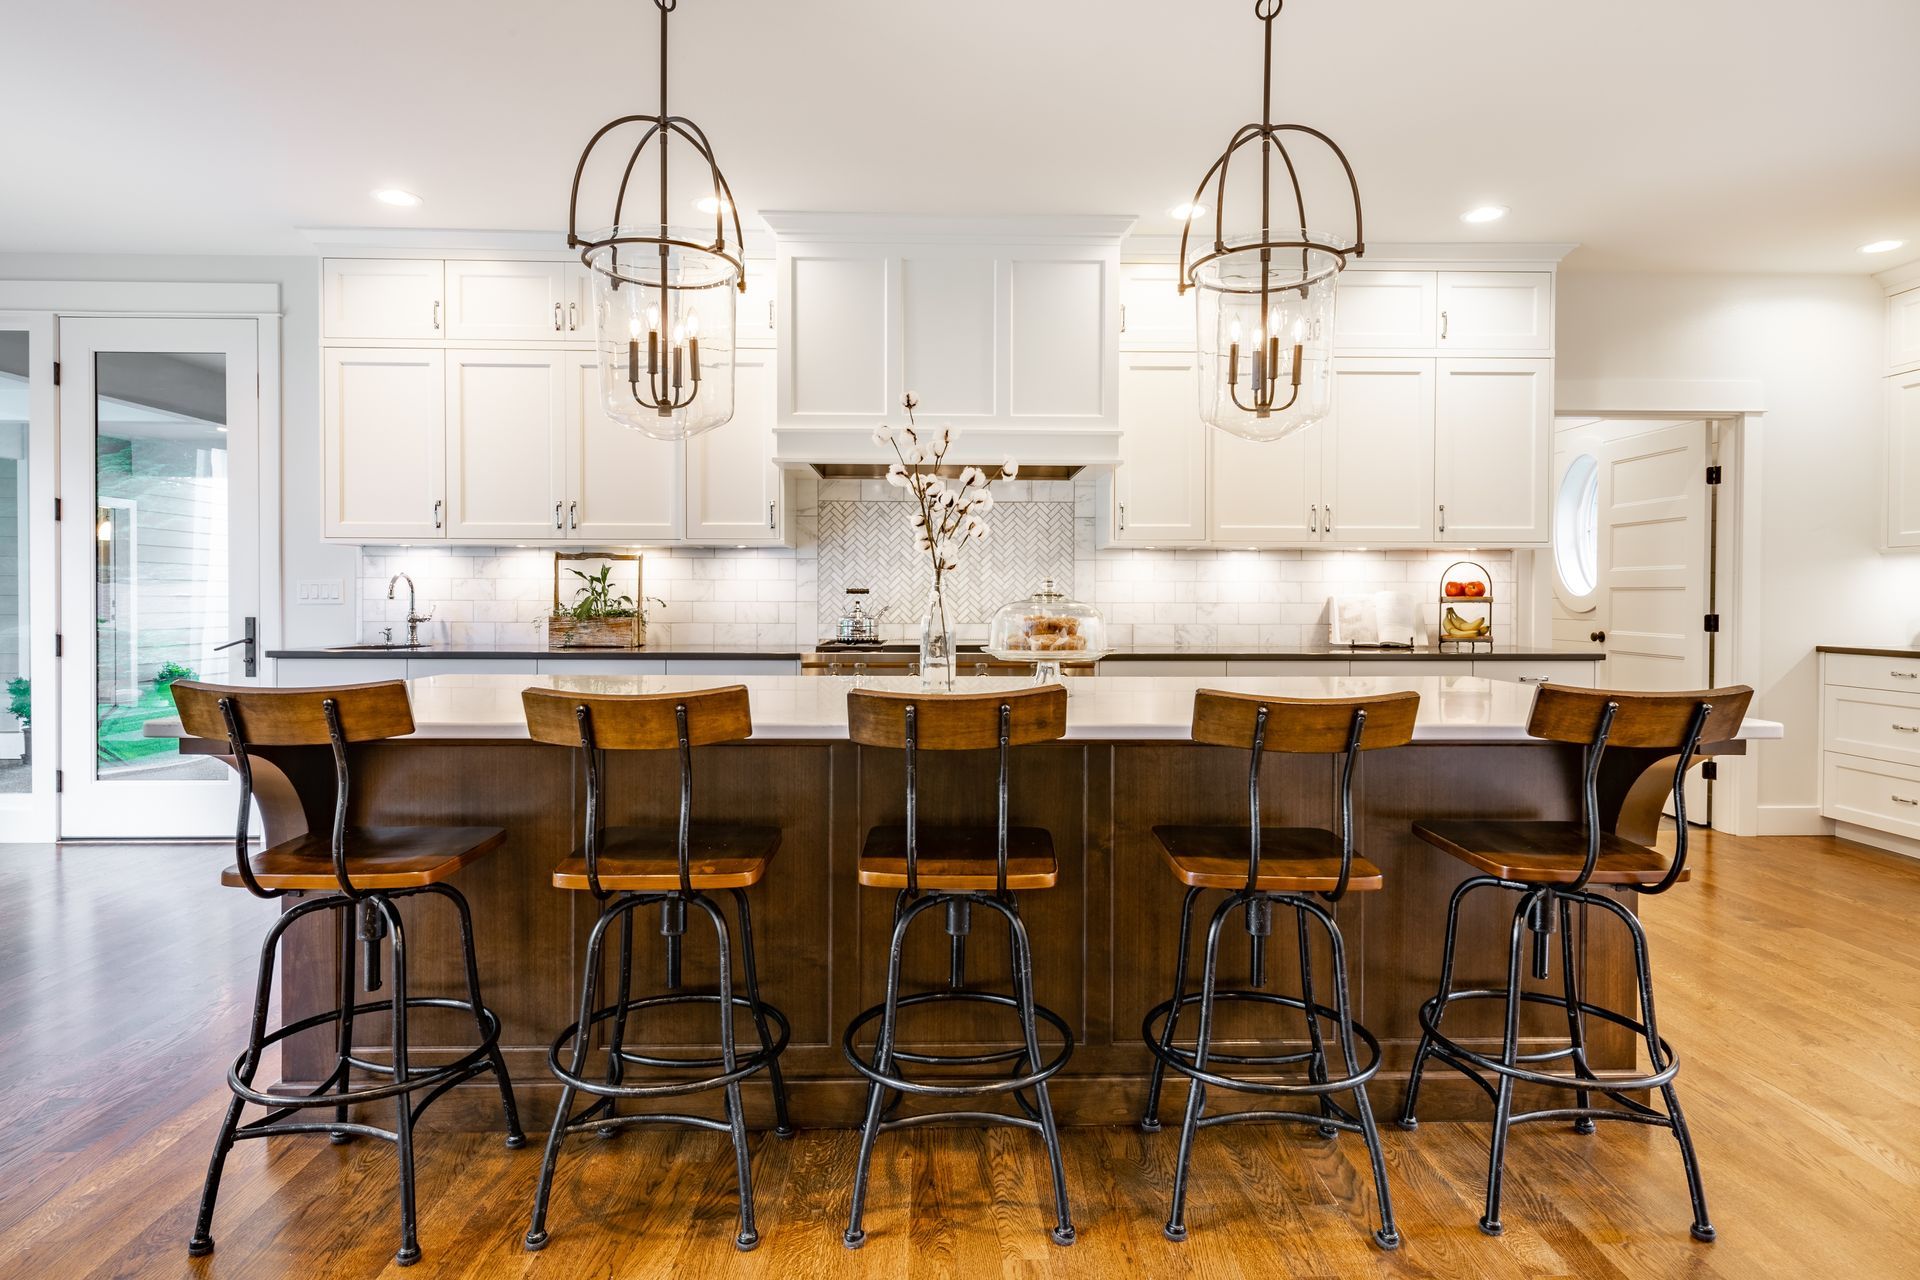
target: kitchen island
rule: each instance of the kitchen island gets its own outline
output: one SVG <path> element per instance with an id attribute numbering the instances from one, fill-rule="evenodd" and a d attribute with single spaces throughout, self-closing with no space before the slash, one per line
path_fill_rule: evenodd
<path id="1" fill-rule="evenodd" d="M 1579 749 L 1531 741 L 1523 731 L 1534 687 L 1482 677 L 1341 676 L 1280 678 L 1086 677 L 1071 681 L 1066 740 L 1015 754 L 1013 821 L 1051 829 L 1062 864 L 1059 887 L 1022 897 L 1036 955 L 1037 996 L 1074 1026 L 1078 1048 L 1052 1092 L 1064 1121 L 1113 1124 L 1136 1118 L 1151 1058 L 1140 1041 L 1140 1019 L 1170 986 L 1181 889 L 1166 871 L 1150 828 L 1163 823 L 1234 823 L 1245 820 L 1245 754 L 1187 742 L 1193 692 L 1201 686 L 1296 696 L 1339 696 L 1413 688 L 1423 699 L 1412 745 L 1363 757 L 1354 783 L 1357 847 L 1385 871 L 1385 890 L 1351 895 L 1335 908 L 1348 942 L 1356 1016 L 1380 1038 L 1385 1056 L 1375 1106 L 1391 1111 L 1417 1039 L 1416 1009 L 1435 989 L 1447 895 L 1464 873 L 1459 864 L 1412 838 L 1410 824 L 1419 818 L 1575 818 Z M 754 739 L 696 751 L 695 819 L 772 824 L 784 832 L 779 854 L 753 905 L 765 996 L 792 1020 L 792 1042 L 783 1060 L 800 1124 L 854 1123 L 865 1087 L 841 1057 L 840 1038 L 852 1015 L 881 998 L 893 894 L 857 887 L 854 863 L 867 828 L 903 819 L 901 753 L 856 747 L 847 740 L 844 677 L 750 677 Z M 528 741 L 518 695 L 529 684 L 615 693 L 710 687 L 702 677 L 450 675 L 411 682 L 417 731 L 409 737 L 354 747 L 353 823 L 492 825 L 507 829 L 506 846 L 459 873 L 477 919 L 486 1000 L 501 1017 L 509 1067 L 532 1100 L 552 1101 L 546 1047 L 574 1014 L 579 953 L 596 914 L 591 896 L 550 888 L 549 871 L 579 840 L 579 754 Z M 327 827 L 333 801 L 332 763 L 325 748 L 258 748 L 254 773 L 269 842 Z M 1651 841 L 1672 764 L 1649 752 L 1613 751 L 1602 776 L 1602 808 L 1616 831 Z M 1268 756 L 1262 768 L 1269 823 L 1332 826 L 1336 775 L 1330 758 Z M 923 761 L 921 812 L 925 823 L 991 820 L 992 753 Z M 609 823 L 669 822 L 678 798 L 674 759 L 613 754 L 608 772 Z M 291 930 L 281 969 L 282 1015 L 289 1021 L 331 1006 L 336 967 L 330 933 Z M 1615 925 L 1575 921 L 1589 996 L 1617 1008 L 1633 1007 L 1627 941 Z M 407 902 L 416 991 L 459 986 L 454 922 L 432 906 Z M 1492 981 L 1504 970 L 1508 915 L 1487 895 L 1464 914 L 1461 983 Z M 333 1061 L 329 1035 L 317 1030 L 288 1041 L 282 1067 L 288 1084 L 318 1080 Z M 936 930 L 910 946 L 906 972 L 915 984 L 944 982 L 948 955 Z M 1432 1076 L 1431 1115 L 1466 1114 L 1485 1104 L 1458 1077 Z M 971 947 L 970 970 L 980 981 L 1005 981 L 1004 943 L 984 926 Z M 987 1030 L 929 1012 L 914 1034 L 937 1042 L 978 1044 Z M 1588 1046 L 1598 1068 L 1631 1068 L 1632 1042 L 1597 1025 Z M 706 1026 L 669 1020 L 638 1032 L 657 1042 L 700 1044 Z M 1463 1041 L 1493 1043 L 1495 1010 L 1460 1009 Z M 688 983 L 708 981 L 712 943 L 689 934 Z M 1566 1029 L 1557 1010 L 1528 1008 L 1528 1035 L 1547 1040 Z M 461 1023 L 427 1018 L 418 1043 L 459 1044 Z M 1223 949 L 1223 975 L 1246 973 L 1246 937 L 1235 929 Z M 1292 981 L 1286 946 L 1270 949 L 1275 989 Z M 1780 725 L 1749 719 L 1740 739 L 1780 737 Z M 1250 1034 L 1237 1009 L 1220 1023 L 1229 1040 Z M 1266 1024 L 1265 1034 L 1305 1038 L 1298 1021 Z M 489 1123 L 485 1090 L 474 1089 L 473 1123 Z M 970 691 L 1020 683 L 974 677 L 957 682 Z M 655 959 L 636 962 L 636 979 L 659 981 Z M 219 755 L 225 744 L 198 741 L 189 748 Z M 904 679 L 868 681 L 877 687 L 918 687 Z M 1744 751 L 1737 741 L 1710 745 L 1717 754 Z"/>

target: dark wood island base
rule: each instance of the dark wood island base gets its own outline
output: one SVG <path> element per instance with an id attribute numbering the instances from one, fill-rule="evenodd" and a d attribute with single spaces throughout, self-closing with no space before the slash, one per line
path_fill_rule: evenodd
<path id="1" fill-rule="evenodd" d="M 1051 829 L 1061 860 L 1061 887 L 1027 904 L 1039 999 L 1073 1024 L 1078 1046 L 1052 1092 L 1062 1123 L 1112 1125 L 1138 1121 L 1152 1059 L 1140 1036 L 1144 1012 L 1167 997 L 1181 901 L 1150 831 L 1154 825 L 1244 822 L 1245 753 L 1175 741 L 1075 741 L 1021 751 L 1013 789 L 1013 821 Z M 857 886 L 854 861 L 869 826 L 900 821 L 902 754 L 844 742 L 775 739 L 697 749 L 695 820 L 772 824 L 784 834 L 768 880 L 752 892 L 764 996 L 791 1019 L 793 1040 L 782 1059 L 797 1125 L 850 1126 L 860 1121 L 865 1085 L 841 1055 L 848 1020 L 881 998 L 894 895 Z M 535 1124 L 558 1097 L 546 1060 L 554 1034 L 575 1015 L 580 958 L 595 915 L 591 899 L 551 887 L 551 870 L 581 840 L 579 753 L 519 740 L 419 737 L 355 747 L 354 824 L 493 824 L 507 829 L 506 845 L 459 876 L 476 918 L 484 992 L 503 1023 L 501 1046 Z M 1384 1063 L 1372 1089 L 1382 1114 L 1395 1114 L 1419 1034 L 1416 1012 L 1436 987 L 1448 895 L 1466 870 L 1411 835 L 1413 821 L 1454 818 L 1577 819 L 1579 749 L 1531 741 L 1417 741 L 1361 760 L 1355 782 L 1356 847 L 1384 870 L 1385 890 L 1346 898 L 1334 908 L 1348 945 L 1356 1019 L 1379 1037 Z M 261 747 L 253 767 L 268 843 L 328 827 L 334 773 L 327 749 Z M 1619 834 L 1651 843 L 1674 762 L 1654 752 L 1609 751 L 1601 783 L 1602 809 Z M 1332 827 L 1336 777 L 1326 758 L 1268 757 L 1262 768 L 1269 821 Z M 279 1011 L 286 1022 L 332 1007 L 337 962 L 330 933 L 294 927 L 284 948 Z M 678 802 L 675 763 L 618 752 L 608 766 L 609 823 L 667 820 Z M 1617 1009 L 1634 1009 L 1628 938 L 1615 921 L 1575 918 L 1575 946 L 1588 999 Z M 1512 906 L 1480 894 L 1464 913 L 1458 985 L 1501 985 Z M 922 822 L 985 822 L 992 813 L 967 809 L 993 794 L 991 752 L 945 769 L 922 785 Z M 458 988 L 456 920 L 427 903 L 404 907 L 421 962 L 413 983 L 421 992 Z M 1012 1028 L 974 1024 L 965 1009 L 932 1007 L 913 1034 L 928 1045 L 1005 1045 Z M 1486 1098 L 1453 1072 L 1434 1071 L 1422 1097 L 1425 1117 L 1485 1116 Z M 332 1067 L 333 1044 L 324 1028 L 286 1042 L 282 1086 L 312 1085 Z M 1219 1044 L 1307 1040 L 1298 1016 L 1250 1021 L 1248 1009 L 1222 1009 Z M 1632 1074 L 1637 1048 L 1622 1028 L 1594 1024 L 1588 1046 L 1595 1068 Z M 970 948 L 970 969 L 981 982 L 1007 980 L 1005 936 L 983 921 Z M 908 989 L 945 983 L 949 954 L 931 931 L 907 954 Z M 629 1041 L 694 1046 L 712 1039 L 712 1028 L 676 1017 L 629 1029 Z M 1459 1009 L 1456 1037 L 1475 1048 L 1498 1046 L 1497 1006 Z M 1529 1005 L 1522 1025 L 1533 1049 L 1565 1042 L 1561 1011 Z M 497 1097 L 477 1086 L 442 1109 L 481 1128 L 497 1124 Z M 635 982 L 662 980 L 661 949 L 642 915 L 636 934 Z M 423 1016 L 415 1060 L 439 1061 L 431 1045 L 461 1045 L 461 1025 Z M 684 981 L 693 990 L 712 981 L 712 944 L 689 946 Z M 1246 934 L 1230 929 L 1221 972 L 1242 981 L 1249 962 Z M 1268 948 L 1270 988 L 1295 981 L 1292 945 Z M 766 1087 L 747 1088 L 754 1124 L 772 1123 Z M 356 1029 L 364 1047 L 384 1044 L 382 1021 L 370 1017 Z M 189 746 L 218 755 L 224 745 L 200 741 Z"/>

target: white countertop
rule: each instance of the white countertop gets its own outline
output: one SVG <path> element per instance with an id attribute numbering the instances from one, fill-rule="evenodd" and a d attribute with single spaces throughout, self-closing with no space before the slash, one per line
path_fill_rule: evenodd
<path id="1" fill-rule="evenodd" d="M 1068 740 L 1180 740 L 1189 737 L 1194 692 L 1201 688 L 1301 697 L 1332 697 L 1412 690 L 1422 696 L 1414 737 L 1416 741 L 1498 742 L 1526 740 L 1525 724 L 1537 685 L 1469 676 L 1185 677 L 1087 677 L 1069 678 Z M 852 677 L 802 676 L 748 676 L 725 682 L 710 676 L 451 675 L 408 681 L 419 738 L 517 738 L 526 736 L 520 693 L 528 686 L 613 693 L 689 691 L 739 682 L 750 690 L 755 739 L 843 740 L 847 737 L 846 693 L 855 683 Z M 961 692 L 1025 687 L 1024 679 L 962 676 L 954 685 Z M 1780 723 L 1748 718 L 1739 736 L 1746 739 L 1777 739 L 1784 735 Z M 922 685 L 914 677 L 867 677 L 863 687 L 917 691 Z"/>

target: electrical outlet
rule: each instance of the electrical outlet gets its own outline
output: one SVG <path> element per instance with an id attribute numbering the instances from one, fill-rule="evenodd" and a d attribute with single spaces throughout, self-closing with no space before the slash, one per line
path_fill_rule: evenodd
<path id="1" fill-rule="evenodd" d="M 343 581 L 339 579 L 329 580 L 301 580 L 297 583 L 296 600 L 302 604 L 339 604 L 344 602 L 344 588 Z"/>

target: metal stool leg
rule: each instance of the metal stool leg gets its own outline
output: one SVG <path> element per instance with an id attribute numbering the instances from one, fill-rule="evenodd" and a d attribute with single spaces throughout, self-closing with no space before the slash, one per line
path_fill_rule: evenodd
<path id="1" fill-rule="evenodd" d="M 404 932 L 399 912 L 383 895 L 371 895 L 388 926 L 392 975 L 392 1062 L 396 1083 L 409 1079 L 407 984 Z M 402 1243 L 394 1258 L 396 1266 L 410 1266 L 420 1259 L 417 1231 L 414 1156 L 412 1133 L 413 1107 L 409 1093 L 396 1094 L 396 1148 L 398 1159 Z"/>
<path id="2" fill-rule="evenodd" d="M 1459 884 L 1450 897 L 1443 946 L 1442 965 L 1438 989 L 1435 1025 L 1444 1017 L 1447 997 L 1451 990 L 1456 951 L 1458 920 L 1462 901 L 1472 889 L 1500 883 L 1492 877 L 1472 877 Z M 1399 1125 L 1403 1130 L 1415 1130 L 1418 1126 L 1415 1110 L 1425 1066 L 1434 1051 L 1433 1035 L 1423 1031 L 1410 1072 Z"/>
<path id="3" fill-rule="evenodd" d="M 1385 1250 L 1397 1249 L 1401 1241 L 1395 1220 L 1385 1162 L 1377 1126 L 1364 1083 L 1353 1088 L 1362 1135 L 1366 1145 L 1376 1187 L 1380 1225 L 1374 1234 L 1375 1241 Z M 1358 1075 L 1359 1067 L 1351 1010 L 1350 987 L 1343 935 L 1332 916 L 1316 905 L 1303 903 L 1300 915 L 1304 935 L 1304 920 L 1309 911 L 1318 918 L 1327 932 L 1331 946 L 1339 1036 L 1348 1076 Z"/>
<path id="4" fill-rule="evenodd" d="M 616 916 L 627 919 L 634 904 L 630 901 L 604 909 L 591 934 L 582 973 L 582 987 L 570 1069 L 578 1077 L 585 1069 L 605 932 Z M 557 1156 L 565 1137 L 576 1091 L 572 1085 L 564 1085 L 546 1145 L 536 1190 L 530 1226 L 523 1241 L 527 1250 L 536 1251 L 544 1247 L 549 1238 L 546 1221 Z"/>
<path id="5" fill-rule="evenodd" d="M 893 1051 L 898 1012 L 900 973 L 907 928 L 918 913 L 939 901 L 938 895 L 925 898 L 906 908 L 904 892 L 896 900 L 895 919 L 889 954 L 884 1007 L 874 1061 L 876 1069 L 885 1075 L 893 1070 Z M 857 1163 L 848 1226 L 843 1234 L 843 1242 L 848 1249 L 860 1248 L 866 1237 L 862 1224 L 872 1155 L 881 1122 L 882 1087 L 877 1081 L 869 1085 L 869 1095 Z"/>
<path id="6" fill-rule="evenodd" d="M 1168 1049 L 1173 1044 L 1182 1003 L 1187 969 L 1193 907 L 1203 890 L 1194 886 L 1186 891 L 1181 910 L 1178 947 L 1176 956 L 1173 1000 L 1160 1039 L 1161 1048 Z M 1160 1130 L 1159 1106 L 1165 1069 L 1165 1062 L 1156 1055 L 1151 1069 L 1149 1090 L 1140 1126 L 1143 1131 L 1154 1132 Z"/>
<path id="7" fill-rule="evenodd" d="M 350 1087 L 354 1010 L 357 997 L 357 964 L 353 910 L 351 904 L 345 902 L 338 914 L 339 946 L 339 978 L 337 1006 L 340 1012 L 337 1026 L 335 1071 L 338 1077 L 337 1092 L 346 1093 Z M 355 1135 L 336 1129 L 328 1135 L 333 1145 L 342 1145 L 351 1141 Z M 349 1121 L 349 1108 L 345 1103 L 335 1108 L 336 1122 L 343 1125 Z"/>
<path id="8" fill-rule="evenodd" d="M 622 916 L 616 980 L 616 1004 L 607 1046 L 608 1057 L 606 1079 L 609 1084 L 617 1085 L 623 1082 L 625 1063 L 621 1056 L 628 1022 L 628 1006 L 632 997 L 633 930 L 633 914 L 630 910 Z M 606 1119 L 611 1120 L 618 1115 L 618 1098 L 607 1096 L 594 1103 L 594 1109 L 604 1109 Z M 609 1123 L 596 1131 L 599 1138 L 606 1140 L 618 1136 L 619 1128 Z"/>
<path id="9" fill-rule="evenodd" d="M 1571 899 L 1562 896 L 1559 903 L 1563 984 L 1572 1053 L 1570 1059 L 1577 1072 L 1582 1075 L 1591 1075 L 1585 1051 L 1584 1026 L 1572 939 Z M 1591 1116 L 1581 1116 L 1573 1122 L 1573 1131 L 1585 1135 L 1592 1135 L 1598 1126 Z M 1579 1088 L 1576 1092 L 1576 1106 L 1584 1110 L 1591 1105 L 1591 1091 Z"/>
<path id="10" fill-rule="evenodd" d="M 748 998 L 763 1051 L 771 1051 L 772 1041 L 758 982 L 750 909 L 746 891 L 736 888 L 733 892 L 740 929 L 741 966 Z M 783 1076 L 777 1055 L 771 1058 L 768 1068 L 776 1116 L 775 1135 L 782 1138 L 791 1138 L 795 1132 L 789 1114 Z"/>
<path id="11" fill-rule="evenodd" d="M 1479 1227 L 1487 1235 L 1500 1235 L 1504 1229 L 1499 1217 L 1504 1170 L 1504 1157 L 1509 1133 L 1515 1080 L 1511 1074 L 1502 1073 L 1497 1087 L 1496 1110 L 1492 1131 L 1485 1208 Z M 1502 1051 L 1502 1063 L 1511 1069 L 1517 1064 L 1522 983 L 1521 960 L 1527 925 L 1537 893 L 1529 893 L 1523 897 L 1515 912 L 1511 932 Z"/>
<path id="12" fill-rule="evenodd" d="M 1303 903 L 1295 903 L 1299 958 L 1305 1020 L 1313 1055 L 1308 1065 L 1308 1079 L 1315 1084 L 1327 1081 L 1325 1046 L 1315 1006 L 1317 1001 L 1313 977 L 1312 954 L 1306 927 L 1308 911 Z M 1317 1100 L 1322 1117 L 1332 1117 L 1331 1099 L 1323 1093 Z M 1323 1138 L 1334 1138 L 1339 1131 L 1330 1125 L 1321 1125 L 1315 1131 Z"/>
<path id="13" fill-rule="evenodd" d="M 759 1234 L 756 1228 L 750 1166 L 750 1152 L 746 1134 L 742 1091 L 739 1081 L 733 1080 L 724 1087 L 725 1110 L 736 1155 L 739 1225 L 735 1243 L 739 1251 L 751 1251 L 759 1242 Z M 735 1037 L 732 971 L 731 936 L 725 916 L 713 902 L 700 894 L 694 894 L 690 900 L 704 909 L 714 926 L 717 940 L 717 973 L 721 1052 L 724 1073 L 731 1074 L 737 1067 L 737 1051 Z"/>
<path id="14" fill-rule="evenodd" d="M 1169 1217 L 1162 1231 L 1168 1239 L 1176 1242 L 1185 1241 L 1188 1233 L 1184 1218 L 1191 1151 L 1205 1101 L 1206 1085 L 1196 1079 L 1191 1081 L 1177 1158 Z M 1203 960 L 1202 990 L 1194 1062 L 1196 1071 L 1205 1071 L 1212 1026 L 1214 997 L 1217 983 L 1218 947 L 1223 926 L 1229 912 L 1244 902 L 1246 894 L 1238 893 L 1231 896 L 1215 910 L 1208 929 Z"/>
<path id="15" fill-rule="evenodd" d="M 1034 1008 L 1031 950 L 1027 933 L 1016 906 L 1009 899 L 1005 913 L 1009 921 L 1015 959 L 1013 980 L 1026 1046 L 1026 1060 L 1035 1071 L 1043 1061 L 1040 1055 Z M 1054 1244 L 1065 1246 L 1074 1243 L 1077 1234 L 1071 1221 L 1062 1150 L 1046 1081 L 1034 1085 L 1037 1112 L 1050 1161 L 1056 1206 L 1056 1222 L 1050 1233 Z"/>
<path id="16" fill-rule="evenodd" d="M 469 997 L 478 1033 L 484 1043 L 489 1033 L 481 992 L 471 911 L 463 895 L 449 884 L 430 885 L 430 891 L 446 897 L 453 903 L 460 917 L 464 964 Z M 517 1103 L 505 1061 L 496 1039 L 489 1051 L 489 1061 L 501 1094 L 503 1115 L 507 1129 L 506 1146 L 515 1150 L 525 1145 L 525 1136 L 518 1116 Z"/>

